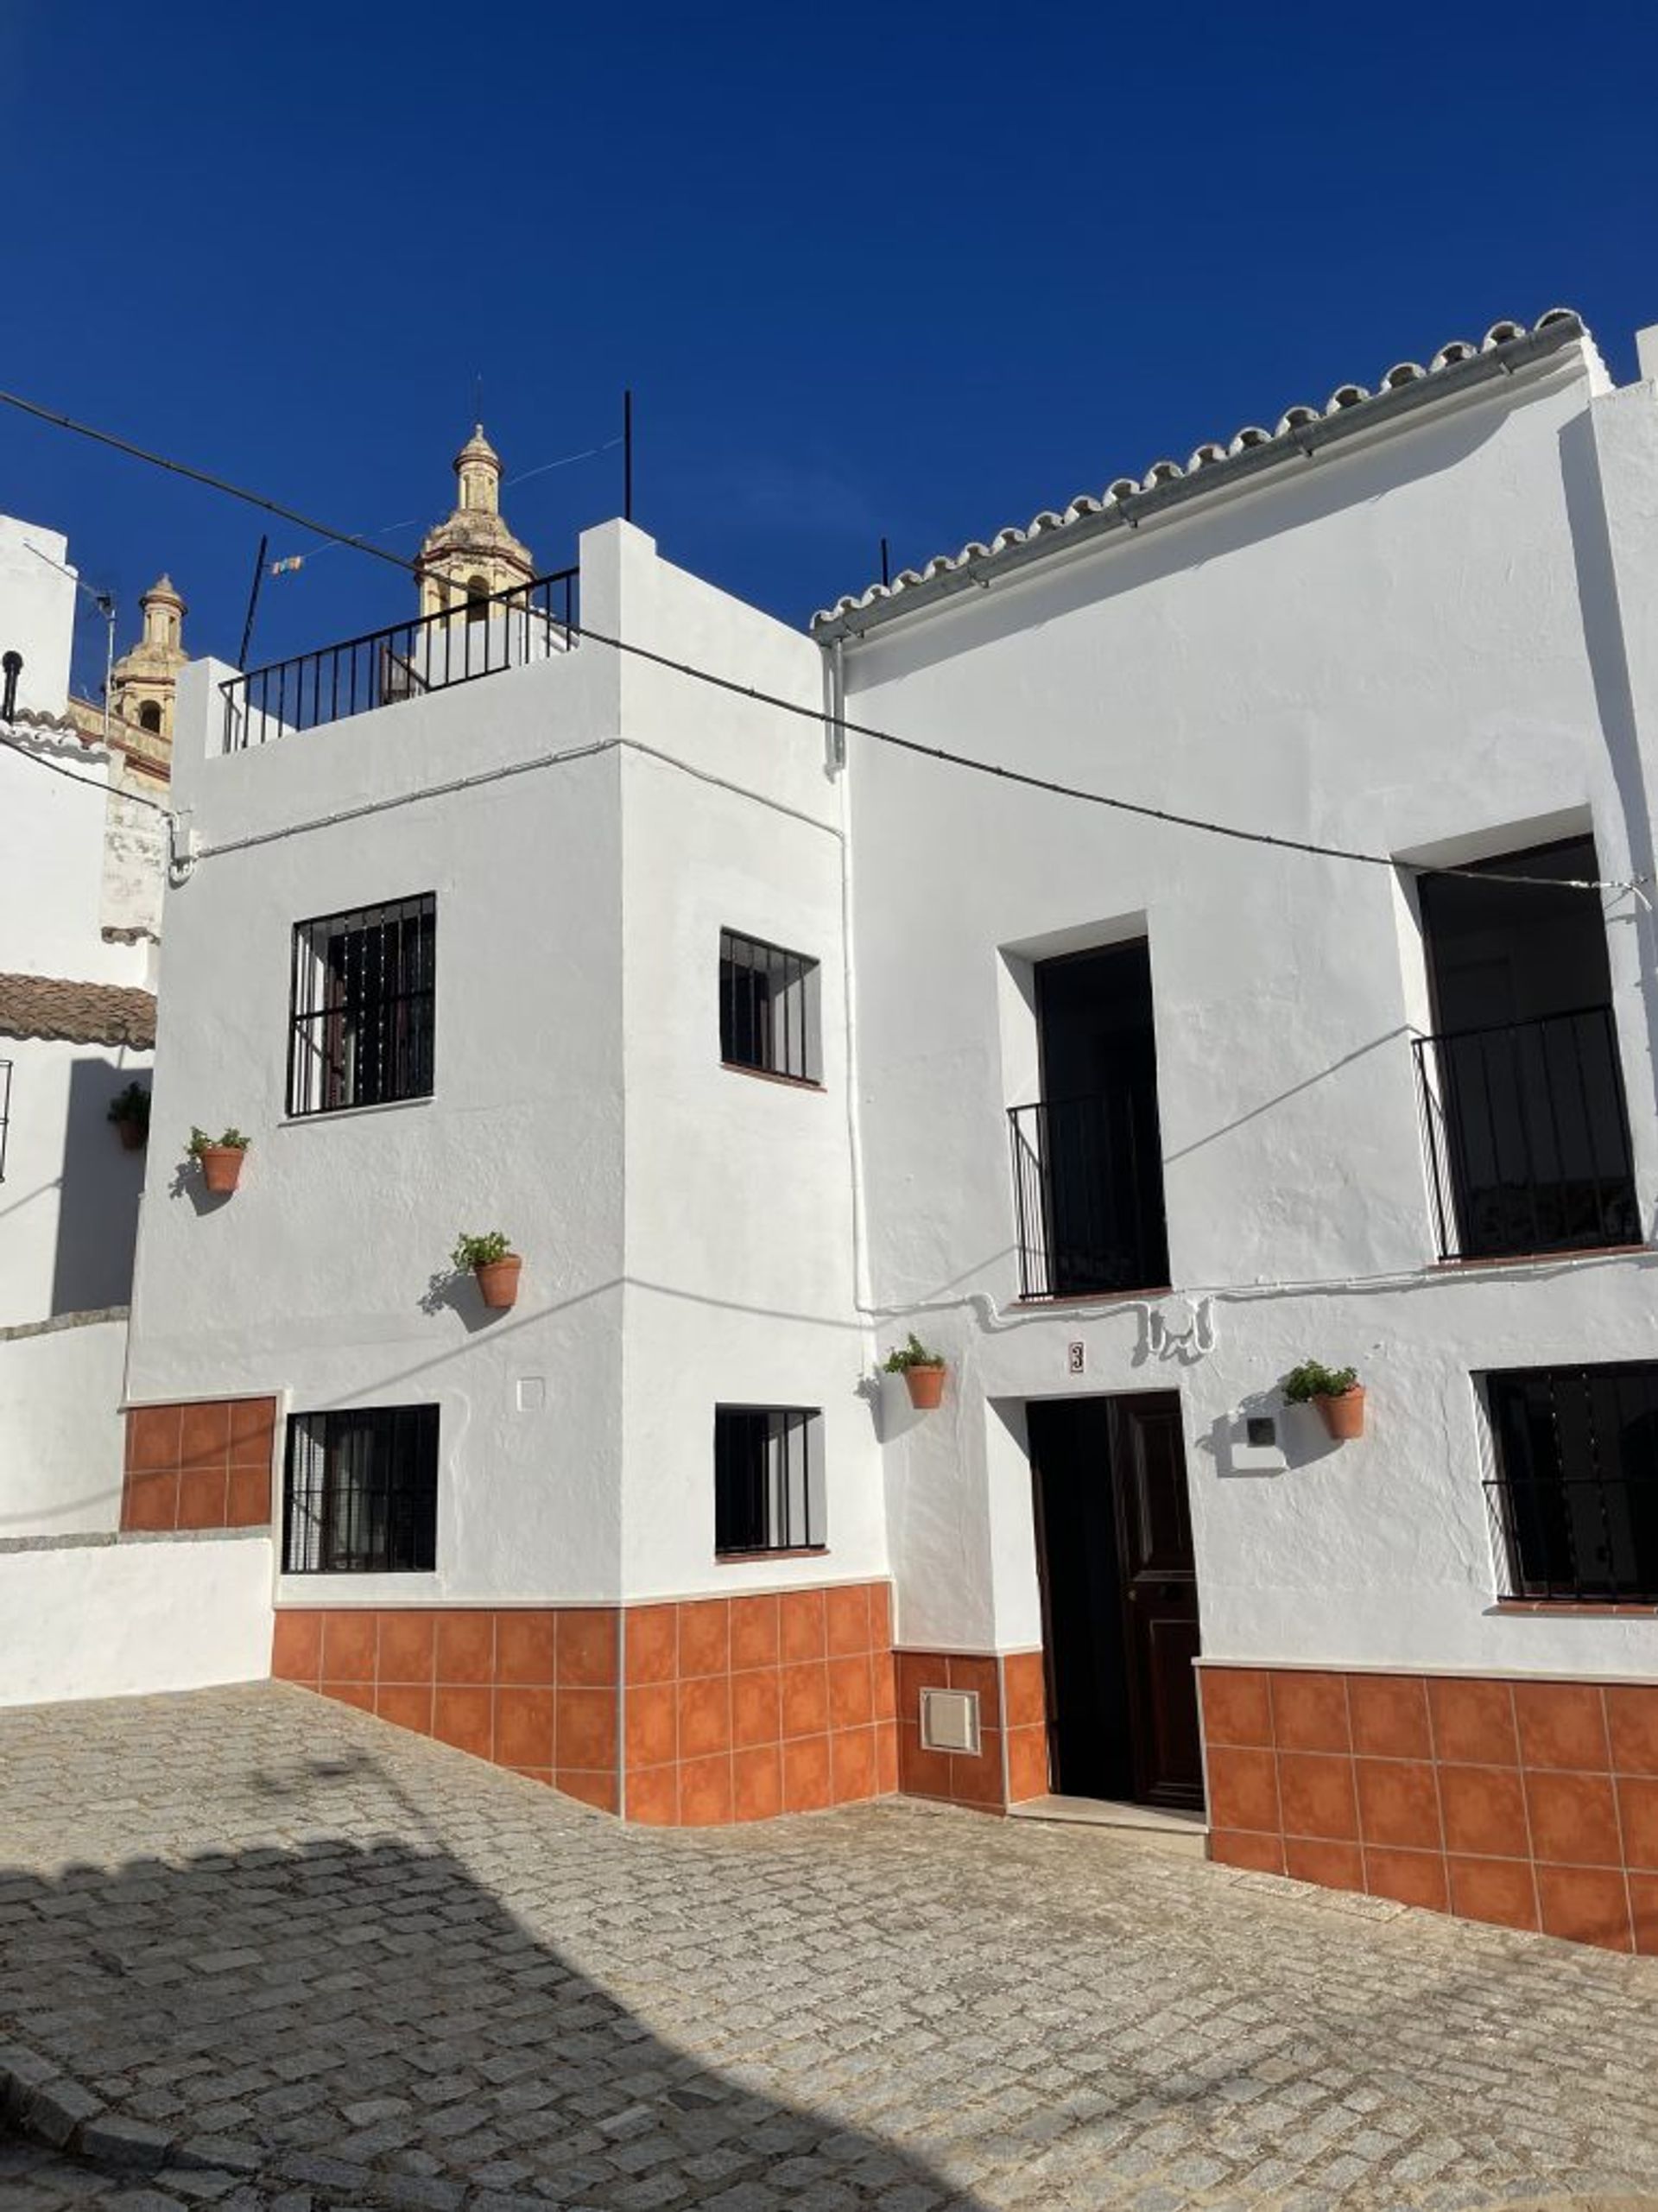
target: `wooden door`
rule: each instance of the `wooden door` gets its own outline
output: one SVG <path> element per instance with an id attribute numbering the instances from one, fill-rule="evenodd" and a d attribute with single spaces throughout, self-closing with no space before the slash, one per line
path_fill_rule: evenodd
<path id="1" fill-rule="evenodd" d="M 1135 1797 L 1139 1803 L 1199 1808 L 1203 1803 L 1203 1772 L 1194 1664 L 1199 1648 L 1198 1598 L 1180 1402 L 1174 1392 L 1111 1399 L 1111 1442 L 1131 1719 Z"/>

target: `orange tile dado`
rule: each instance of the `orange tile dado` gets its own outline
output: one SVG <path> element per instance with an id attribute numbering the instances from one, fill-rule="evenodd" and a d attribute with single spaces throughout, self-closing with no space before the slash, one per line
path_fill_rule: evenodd
<path id="1" fill-rule="evenodd" d="M 1212 1859 L 1619 1950 L 1658 1955 L 1658 1685 L 1237 1667 L 1200 1663 Z"/>
<path id="2" fill-rule="evenodd" d="M 636 1822 L 661 1825 L 714 1825 L 873 1798 L 898 1789 L 889 1585 L 883 1582 L 623 1607 L 282 1608 L 275 1616 L 272 1675 L 451 1744 Z"/>
<path id="3" fill-rule="evenodd" d="M 902 1649 L 896 1652 L 899 1787 L 907 1795 L 933 1798 L 971 1809 L 997 1811 L 1047 1794 L 1049 1789 L 1044 1661 L 1041 1651 L 976 1655 Z M 980 1750 L 977 1755 L 942 1752 L 924 1746 L 921 1734 L 921 1693 L 938 1687 L 975 1692 L 979 1698 Z"/>
<path id="4" fill-rule="evenodd" d="M 124 1533 L 268 1526 L 272 1518 L 272 1470 L 277 1405 L 275 1397 L 132 1406 L 127 1413 L 121 1529 Z"/>

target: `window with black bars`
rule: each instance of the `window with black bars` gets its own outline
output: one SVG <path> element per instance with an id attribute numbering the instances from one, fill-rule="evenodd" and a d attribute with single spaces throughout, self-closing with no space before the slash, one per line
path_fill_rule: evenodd
<path id="1" fill-rule="evenodd" d="M 819 961 L 729 929 L 721 930 L 719 956 L 720 1049 L 725 1064 L 802 1082 L 821 1082 Z"/>
<path id="2" fill-rule="evenodd" d="M 294 930 L 288 1111 L 302 1115 L 428 1096 L 433 1090 L 435 986 L 435 896 L 429 894 L 301 922 Z"/>
<path id="3" fill-rule="evenodd" d="M 722 1555 L 823 1549 L 825 1537 L 820 1410 L 813 1409 L 720 1405 L 715 1411 L 715 1503 L 716 1551 Z"/>
<path id="4" fill-rule="evenodd" d="M 430 1572 L 434 1569 L 440 1410 L 434 1404 L 400 1407 L 335 1410 L 293 1416 L 288 1424 L 282 1571 L 291 1574 Z"/>
<path id="5" fill-rule="evenodd" d="M 1511 1598 L 1658 1602 L 1658 1363 L 1640 1362 L 1497 1372 L 1484 1378 L 1496 1469 L 1485 1487 Z"/>

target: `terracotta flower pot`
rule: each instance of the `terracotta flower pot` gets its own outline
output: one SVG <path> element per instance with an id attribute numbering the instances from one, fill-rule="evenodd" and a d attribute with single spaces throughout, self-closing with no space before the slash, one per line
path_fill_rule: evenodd
<path id="1" fill-rule="evenodd" d="M 944 1362 L 933 1365 L 917 1365 L 904 1369 L 905 1379 L 913 1407 L 919 1410 L 934 1410 L 941 1404 L 946 1368 Z"/>
<path id="2" fill-rule="evenodd" d="M 476 1264 L 474 1271 L 484 1304 L 488 1308 L 500 1309 L 509 1309 L 516 1304 L 522 1262 L 521 1256 L 509 1253 L 499 1259 Z"/>
<path id="3" fill-rule="evenodd" d="M 211 1192 L 223 1195 L 233 1192 L 237 1187 L 244 1157 L 243 1147 L 212 1145 L 204 1148 L 199 1155 L 206 1187 Z"/>
<path id="4" fill-rule="evenodd" d="M 142 1149 L 147 1141 L 148 1125 L 135 1119 L 122 1119 L 115 1124 L 123 1148 L 130 1150 Z"/>
<path id="5" fill-rule="evenodd" d="M 1366 1395 L 1364 1386 L 1355 1385 L 1339 1395 L 1319 1395 L 1313 1400 L 1332 1437 L 1339 1441 L 1354 1440 L 1364 1433 Z"/>

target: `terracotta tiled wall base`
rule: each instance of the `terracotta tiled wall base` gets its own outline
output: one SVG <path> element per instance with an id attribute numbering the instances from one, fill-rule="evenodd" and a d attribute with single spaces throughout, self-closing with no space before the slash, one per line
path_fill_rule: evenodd
<path id="1" fill-rule="evenodd" d="M 128 1410 L 121 1528 L 124 1532 L 263 1526 L 271 1520 L 271 1475 L 276 1410 L 275 1397 L 147 1405 Z"/>
<path id="2" fill-rule="evenodd" d="M 1212 1858 L 1237 1865 L 1619 1949 L 1658 1954 L 1658 1685 L 1206 1667 L 1199 1670 L 1206 1740 Z"/>
<path id="3" fill-rule="evenodd" d="M 618 1617 L 616 1608 L 505 1609 L 453 1608 L 375 1610 L 366 1608 L 283 1609 L 276 1614 L 272 1666 L 275 1677 L 307 1688 L 539 1780 L 608 1811 L 617 1810 Z"/>
<path id="4" fill-rule="evenodd" d="M 654 1824 L 706 1825 L 814 1810 L 890 1793 L 898 1788 L 889 1585 L 880 1582 L 628 1608 L 625 1621 L 625 1805 L 628 1818 Z"/>
<path id="5" fill-rule="evenodd" d="M 994 1811 L 1047 1794 L 1048 1781 L 1043 1655 L 1040 1651 L 997 1655 L 961 1655 L 902 1650 L 895 1653 L 899 1725 L 899 1784 L 903 1793 Z M 978 1692 L 980 1702 L 981 1750 L 977 1756 L 941 1752 L 922 1746 L 920 1725 L 921 1691 L 937 1687 Z"/>

